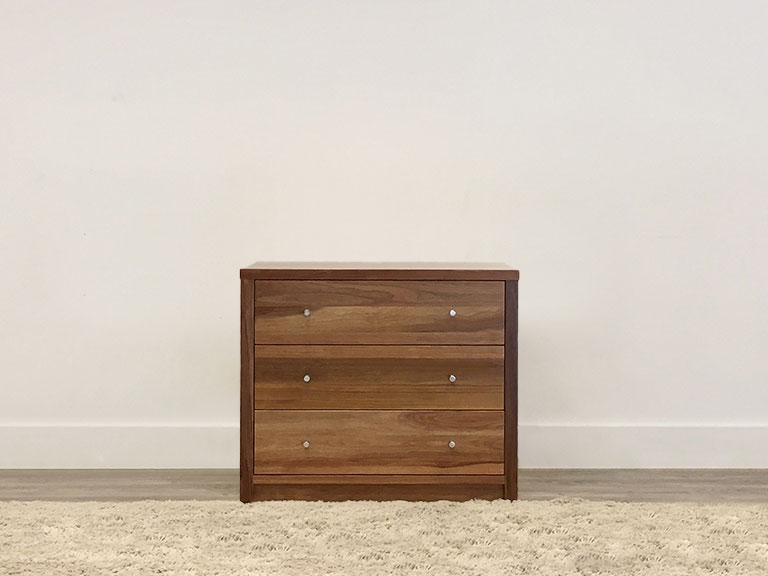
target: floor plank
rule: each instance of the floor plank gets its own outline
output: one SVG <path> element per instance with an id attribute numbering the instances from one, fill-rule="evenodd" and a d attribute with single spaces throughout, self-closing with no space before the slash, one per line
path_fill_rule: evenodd
<path id="1" fill-rule="evenodd" d="M 520 470 L 521 498 L 529 500 L 550 499 L 557 496 L 578 497 L 593 500 L 609 500 L 633 502 L 726 502 L 759 503 L 768 501 L 768 469 L 750 470 L 637 469 L 561 470 Z"/>
<path id="2" fill-rule="evenodd" d="M 609 500 L 647 502 L 768 502 L 768 470 L 528 470 L 519 472 L 520 499 L 539 500 L 560 497 L 577 497 L 594 500 Z M 0 470 L 0 500 L 113 501 L 158 500 L 237 500 L 239 483 L 238 470 L 197 470 Z"/>
<path id="3" fill-rule="evenodd" d="M 237 470 L 196 470 L 0 470 L 0 500 L 45 500 L 68 501 L 102 500 L 107 501 L 165 500 L 237 500 L 239 493 L 239 474 Z"/>

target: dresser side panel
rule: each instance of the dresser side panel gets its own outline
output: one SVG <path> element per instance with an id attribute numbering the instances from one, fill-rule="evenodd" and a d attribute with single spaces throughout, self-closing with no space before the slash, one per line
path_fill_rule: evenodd
<path id="1" fill-rule="evenodd" d="M 504 394 L 505 416 L 505 437 L 504 441 L 505 467 L 505 499 L 514 500 L 518 498 L 518 281 L 508 281 L 505 286 L 505 385 Z"/>
<path id="2" fill-rule="evenodd" d="M 254 388 L 253 384 L 254 376 L 254 281 L 243 279 L 241 283 L 241 385 L 240 414 L 240 498 L 242 502 L 250 502 L 253 498 L 254 450 L 253 446 L 254 424 Z"/>

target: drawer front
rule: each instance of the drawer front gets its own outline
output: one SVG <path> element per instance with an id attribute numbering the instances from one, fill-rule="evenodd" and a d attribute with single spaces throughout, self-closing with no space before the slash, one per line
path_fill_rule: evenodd
<path id="1" fill-rule="evenodd" d="M 504 345 L 504 282 L 494 281 L 257 281 L 255 285 L 255 344 L 471 344 Z"/>
<path id="2" fill-rule="evenodd" d="M 254 469 L 256 474 L 504 474 L 504 413 L 499 411 L 285 411 L 259 410 L 255 412 Z"/>
<path id="3" fill-rule="evenodd" d="M 255 346 L 254 404 L 256 409 L 345 409 L 414 410 L 443 409 L 468 410 L 503 410 L 504 364 L 504 348 L 500 346 L 299 346 Z"/>

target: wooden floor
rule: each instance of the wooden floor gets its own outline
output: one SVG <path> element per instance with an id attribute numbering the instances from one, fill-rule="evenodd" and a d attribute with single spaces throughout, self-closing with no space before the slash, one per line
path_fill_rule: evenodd
<path id="1" fill-rule="evenodd" d="M 521 470 L 519 474 L 520 499 L 543 500 L 559 497 L 578 497 L 588 499 L 645 502 L 768 502 L 768 470 Z M 45 500 L 68 501 L 96 500 L 111 501 L 142 500 L 238 500 L 238 470 L 0 470 L 0 500 Z"/>

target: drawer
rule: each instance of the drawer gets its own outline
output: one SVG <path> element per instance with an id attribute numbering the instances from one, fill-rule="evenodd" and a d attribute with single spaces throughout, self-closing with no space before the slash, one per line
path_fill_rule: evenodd
<path id="1" fill-rule="evenodd" d="M 256 280 L 254 288 L 254 336 L 256 344 L 375 344 L 504 345 L 504 281 L 282 281 Z"/>
<path id="2" fill-rule="evenodd" d="M 254 473 L 259 474 L 504 474 L 504 411 L 288 411 L 256 410 L 254 425 Z"/>
<path id="3" fill-rule="evenodd" d="M 504 390 L 504 347 L 497 346 L 304 346 L 255 346 L 254 403 L 256 409 L 372 409 L 417 410 L 440 409 L 471 410 L 502 410 Z"/>

